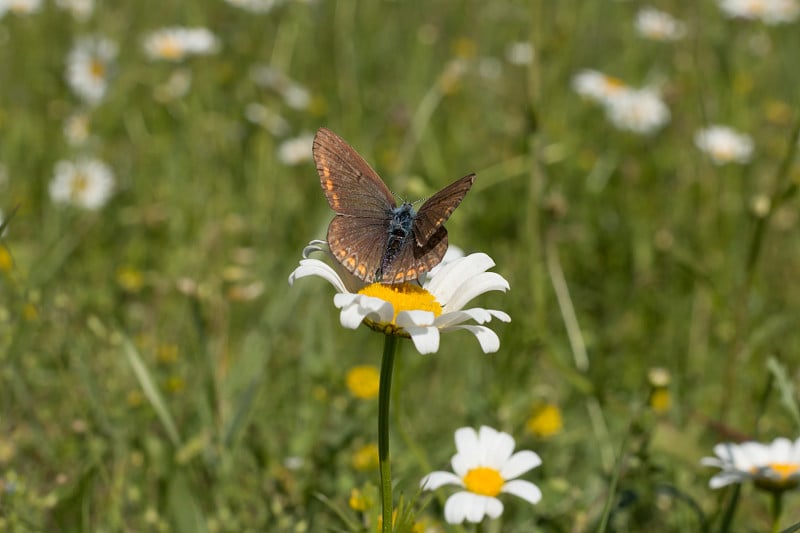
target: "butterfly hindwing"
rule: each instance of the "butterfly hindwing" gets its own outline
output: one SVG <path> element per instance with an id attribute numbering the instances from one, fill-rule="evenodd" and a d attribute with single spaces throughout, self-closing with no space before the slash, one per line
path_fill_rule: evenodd
<path id="1" fill-rule="evenodd" d="M 426 242 L 434 236 L 461 202 L 474 183 L 475 174 L 470 174 L 450 184 L 435 194 L 425 202 L 416 214 L 413 227 L 414 237 L 418 246 L 424 246 Z"/>
<path id="2" fill-rule="evenodd" d="M 412 281 L 424 273 L 430 272 L 431 269 L 440 263 L 448 248 L 447 230 L 441 225 L 438 231 L 422 246 L 417 245 L 415 239 L 409 237 L 398 255 L 388 268 L 386 272 L 382 273 L 382 282 L 391 284 Z"/>
<path id="3" fill-rule="evenodd" d="M 329 248 L 339 263 L 357 277 L 368 283 L 377 281 L 376 274 L 379 270 L 385 249 L 385 236 L 388 230 L 386 223 L 376 219 L 353 217 L 338 215 L 330 223 L 327 236 Z"/>

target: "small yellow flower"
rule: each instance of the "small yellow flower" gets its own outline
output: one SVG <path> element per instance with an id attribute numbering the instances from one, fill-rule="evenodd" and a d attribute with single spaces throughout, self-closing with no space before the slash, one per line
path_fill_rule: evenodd
<path id="1" fill-rule="evenodd" d="M 375 366 L 369 365 L 361 365 L 351 368 L 348 372 L 346 378 L 347 387 L 352 395 L 360 399 L 368 400 L 373 399 L 378 396 L 379 390 L 379 371 Z"/>
<path id="2" fill-rule="evenodd" d="M 656 388 L 651 391 L 648 403 L 653 411 L 657 413 L 665 413 L 671 408 L 671 395 L 668 388 Z"/>
<path id="3" fill-rule="evenodd" d="M 120 267 L 116 273 L 116 280 L 119 286 L 125 291 L 131 293 L 139 292 L 142 288 L 144 283 L 144 278 L 142 272 L 132 267 Z"/>
<path id="4" fill-rule="evenodd" d="M 555 435 L 559 433 L 563 430 L 563 419 L 560 409 L 557 405 L 550 403 L 545 403 L 536 407 L 531 416 L 526 423 L 526 430 L 530 433 L 541 438 L 547 438 Z"/>
<path id="5" fill-rule="evenodd" d="M 167 391 L 174 393 L 178 393 L 182 392 L 185 388 L 185 381 L 179 376 L 172 376 L 167 379 L 166 385 Z"/>
<path id="6" fill-rule="evenodd" d="M 351 509 L 359 512 L 363 512 L 371 507 L 371 503 L 367 497 L 362 493 L 362 491 L 356 488 L 352 488 L 350 496 L 348 503 Z"/>
<path id="7" fill-rule="evenodd" d="M 379 463 L 378 448 L 376 444 L 370 443 L 356 450 L 352 457 L 351 462 L 352 465 L 356 470 L 361 471 L 371 470 L 377 468 Z"/>

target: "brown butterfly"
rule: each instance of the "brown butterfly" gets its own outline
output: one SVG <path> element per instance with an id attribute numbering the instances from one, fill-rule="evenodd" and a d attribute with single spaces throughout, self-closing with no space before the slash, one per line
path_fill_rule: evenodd
<path id="1" fill-rule="evenodd" d="M 470 174 L 454 182 L 432 196 L 415 212 L 411 203 L 404 203 L 398 207 L 391 192 L 377 174 L 356 151 L 340 137 L 326 128 L 319 128 L 313 142 L 313 153 L 323 190 L 330 206 L 336 214 L 328 227 L 327 240 L 334 257 L 349 271 L 367 283 L 378 282 L 393 284 L 414 280 L 440 263 L 448 247 L 447 232 L 443 225 L 473 185 L 476 175 Z"/>

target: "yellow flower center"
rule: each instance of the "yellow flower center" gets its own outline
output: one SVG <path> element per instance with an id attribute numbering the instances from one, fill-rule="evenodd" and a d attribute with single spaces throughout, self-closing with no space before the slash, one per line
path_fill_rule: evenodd
<path id="1" fill-rule="evenodd" d="M 164 37 L 158 44 L 158 54 L 163 58 L 175 60 L 181 58 L 184 54 L 183 48 L 178 40 L 173 37 Z"/>
<path id="2" fill-rule="evenodd" d="M 91 76 L 95 79 L 103 79 L 106 71 L 105 64 L 99 59 L 96 58 L 91 61 L 90 70 Z"/>
<path id="3" fill-rule="evenodd" d="M 785 480 L 800 471 L 800 465 L 793 463 L 773 463 L 768 465 L 769 469 L 778 474 L 781 480 Z"/>
<path id="4" fill-rule="evenodd" d="M 800 471 L 800 464 L 794 463 L 771 463 L 763 467 L 751 467 L 750 472 L 756 476 L 754 482 L 756 486 L 762 489 L 777 492 L 779 492 L 793 488 L 800 484 L 800 480 L 797 475 Z"/>
<path id="5" fill-rule="evenodd" d="M 432 312 L 436 318 L 442 313 L 442 307 L 431 293 L 417 285 L 406 283 L 391 285 L 379 283 L 374 283 L 359 290 L 359 294 L 375 297 L 388 302 L 392 304 L 394 313 L 390 323 L 377 323 L 365 318 L 365 323 L 371 328 L 389 335 L 407 336 L 407 333 L 396 325 L 397 315 L 402 311 L 422 310 Z"/>
<path id="6" fill-rule="evenodd" d="M 467 490 L 474 493 L 487 496 L 496 496 L 500 493 L 505 481 L 497 470 L 487 467 L 478 467 L 467 472 L 463 479 Z"/>
<path id="7" fill-rule="evenodd" d="M 87 177 L 84 174 L 80 173 L 74 176 L 71 182 L 70 187 L 71 193 L 73 197 L 79 197 L 88 188 L 89 182 Z"/>

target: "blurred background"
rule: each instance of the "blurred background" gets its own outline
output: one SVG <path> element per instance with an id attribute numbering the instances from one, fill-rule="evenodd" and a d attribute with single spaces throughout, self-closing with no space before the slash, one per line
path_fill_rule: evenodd
<path id="1" fill-rule="evenodd" d="M 314 277 L 287 284 L 308 240 L 324 237 L 331 217 L 311 157 L 311 139 L 318 126 L 330 127 L 359 151 L 400 198 L 417 201 L 467 173 L 477 172 L 475 186 L 447 224 L 452 245 L 489 254 L 512 290 L 480 296 L 473 306 L 505 310 L 513 322 L 492 324 L 502 347 L 488 356 L 466 331 L 444 335 L 438 354 L 423 356 L 403 342 L 393 383 L 392 440 L 395 494 L 416 505 L 417 531 L 469 531 L 443 523 L 443 496 L 417 498 L 419 479 L 432 470 L 448 470 L 456 428 L 486 424 L 514 435 L 518 448 L 536 450 L 544 464 L 525 476 L 545 493 L 536 507 L 512 498 L 487 531 L 590 531 L 606 516 L 608 530 L 698 531 L 719 523 L 734 494 L 707 488 L 713 470 L 698 464 L 716 442 L 798 435 L 794 390 L 798 374 L 798 208 L 795 195 L 800 33 L 790 0 L 786 13 L 734 11 L 730 2 L 635 1 L 355 2 L 268 0 L 94 3 L 90 0 L 2 0 L 0 4 L 0 204 L 5 225 L 0 250 L 0 529 L 11 531 L 375 531 L 378 516 L 377 401 L 371 387 L 384 339 L 367 329 L 343 330 L 328 283 Z M 761 531 L 770 523 L 770 497 L 744 486 L 735 506 L 737 525 Z M 787 495 L 784 524 L 800 521 L 796 500 Z M 652 6 L 675 17 L 648 23 L 641 11 Z M 706 129 L 716 124 L 732 128 L 720 141 Z"/>

